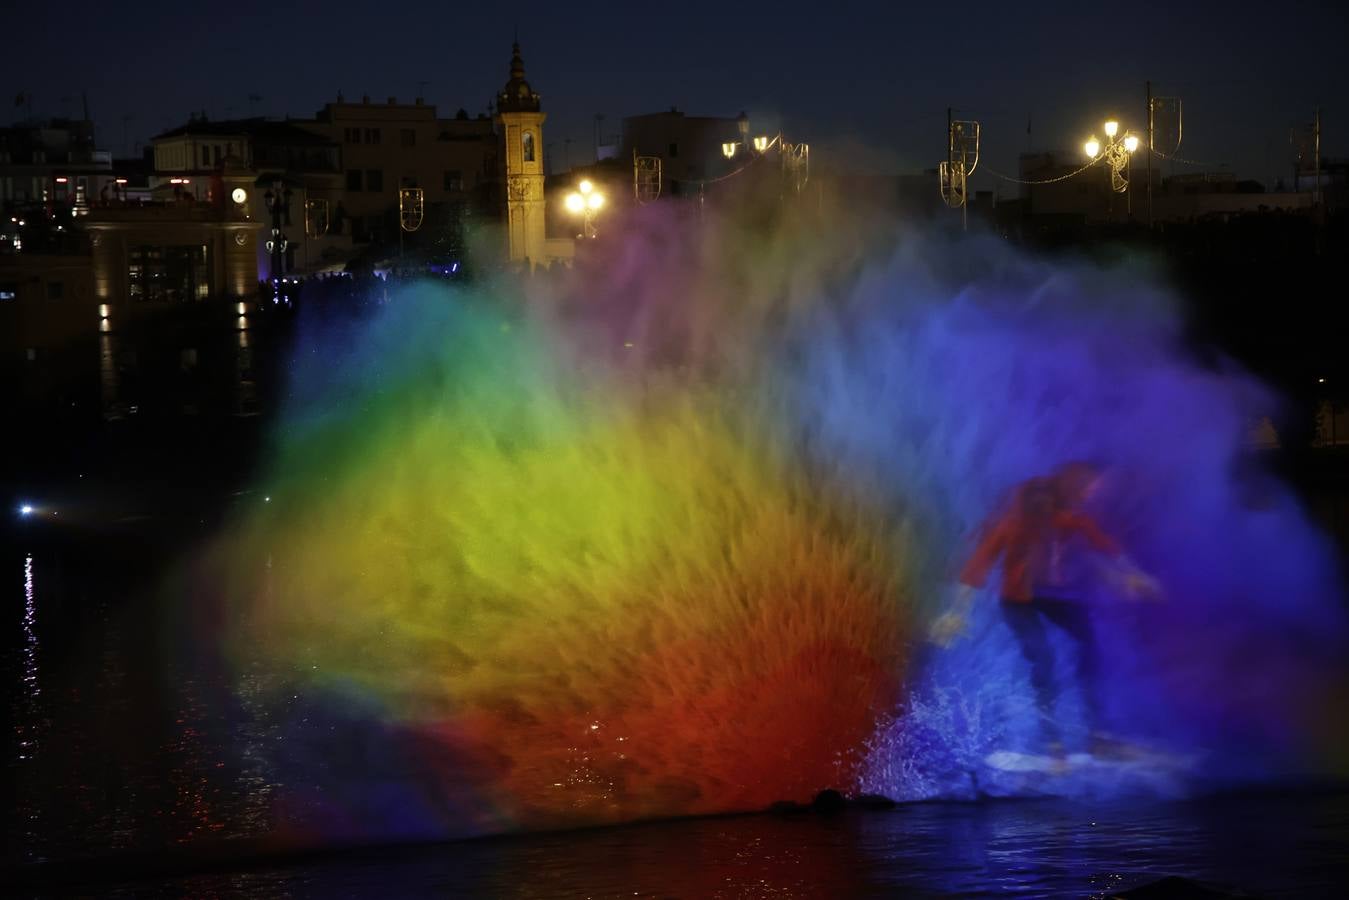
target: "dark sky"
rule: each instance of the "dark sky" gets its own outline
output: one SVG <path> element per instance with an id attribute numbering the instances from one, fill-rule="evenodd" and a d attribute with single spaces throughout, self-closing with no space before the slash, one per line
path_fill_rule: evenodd
<path id="1" fill-rule="evenodd" d="M 458 3 L 298 2 L 73 2 L 28 2 L 12 14 L 0 69 L 12 95 L 31 90 L 37 116 L 78 113 L 80 92 L 87 91 L 102 145 L 116 152 L 185 120 L 190 111 L 204 108 L 213 119 L 256 114 L 310 116 L 341 89 L 347 99 L 410 100 L 425 81 L 424 97 L 448 115 L 461 106 L 477 114 L 507 77 L 512 35 L 517 24 L 529 77 L 550 115 L 544 131 L 555 162 L 585 162 L 593 153 L 593 116 L 602 113 L 611 132 L 622 116 L 677 106 L 688 113 L 733 115 L 743 108 L 766 127 L 780 123 L 790 139 L 810 141 L 813 159 L 865 170 L 920 171 L 943 157 L 946 106 L 983 123 L 986 167 L 1014 173 L 1016 154 L 1027 148 L 1077 148 L 1108 111 L 1135 129 L 1143 125 L 1144 80 L 1152 79 L 1155 93 L 1183 98 L 1185 139 L 1179 154 L 1263 179 L 1289 171 L 1288 127 L 1323 109 L 1323 154 L 1349 156 L 1349 4 L 1288 2 L 1247 4 L 1184 0 L 1153 4 L 832 3 L 799 6 L 797 13 L 786 3 L 519 4 L 516 13 Z"/>

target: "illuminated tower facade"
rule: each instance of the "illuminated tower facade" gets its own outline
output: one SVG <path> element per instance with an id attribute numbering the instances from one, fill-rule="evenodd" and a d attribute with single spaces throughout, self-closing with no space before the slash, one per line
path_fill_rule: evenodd
<path id="1" fill-rule="evenodd" d="M 507 235 L 509 260 L 535 265 L 544 262 L 545 230 L 544 172 L 542 126 L 545 119 L 539 96 L 526 81 L 519 45 L 515 42 L 509 80 L 497 98 L 495 120 L 501 134 Z"/>

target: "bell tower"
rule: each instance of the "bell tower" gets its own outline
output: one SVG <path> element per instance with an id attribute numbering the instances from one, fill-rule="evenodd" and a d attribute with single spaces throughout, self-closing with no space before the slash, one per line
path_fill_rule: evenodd
<path id="1" fill-rule="evenodd" d="M 508 259 L 513 262 L 527 262 L 532 266 L 544 262 L 545 228 L 544 176 L 542 126 L 546 116 L 541 110 L 540 97 L 525 80 L 523 63 L 518 42 L 513 45 L 510 79 L 497 97 L 495 118 L 503 145 L 505 216 L 508 246 Z"/>

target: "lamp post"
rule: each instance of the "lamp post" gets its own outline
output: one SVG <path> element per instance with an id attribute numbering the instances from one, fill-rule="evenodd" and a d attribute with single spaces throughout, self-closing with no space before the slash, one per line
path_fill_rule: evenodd
<path id="1" fill-rule="evenodd" d="M 761 155 L 766 152 L 770 145 L 771 139 L 765 135 L 756 136 L 750 139 L 748 135 L 749 123 L 742 112 L 742 117 L 737 121 L 741 136 L 740 140 L 723 142 L 721 146 L 723 156 L 729 160 L 735 157 L 740 148 L 744 147 L 747 151 L 752 148 L 754 152 Z"/>
<path id="2" fill-rule="evenodd" d="M 271 256 L 271 273 L 274 289 L 274 299 L 279 292 L 276 288 L 278 281 L 285 273 L 285 254 L 288 248 L 288 241 L 281 229 L 290 225 L 290 207 L 291 191 L 282 181 L 278 181 L 264 193 L 265 206 L 271 217 L 271 231 L 266 246 Z"/>
<path id="3" fill-rule="evenodd" d="M 565 208 L 573 215 L 580 215 L 582 219 L 582 232 L 577 237 L 589 239 L 595 238 L 597 234 L 594 223 L 594 217 L 606 202 L 602 192 L 598 191 L 590 180 L 584 179 L 578 183 L 576 191 L 567 195 L 564 201 Z"/>
<path id="4" fill-rule="evenodd" d="M 1127 171 L 1133 153 L 1138 149 L 1139 143 L 1138 137 L 1126 131 L 1121 137 L 1119 121 L 1111 119 L 1102 124 L 1107 141 L 1104 145 L 1093 135 L 1084 143 L 1084 151 L 1091 160 L 1103 159 L 1110 168 L 1112 191 L 1116 193 L 1126 193 L 1129 182 Z"/>

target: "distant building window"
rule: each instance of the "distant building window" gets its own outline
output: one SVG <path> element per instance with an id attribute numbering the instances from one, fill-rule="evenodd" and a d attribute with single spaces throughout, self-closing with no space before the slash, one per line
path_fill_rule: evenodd
<path id="1" fill-rule="evenodd" d="M 354 144 L 361 144 L 361 128 L 345 128 L 345 139 L 347 143 Z"/>
<path id="2" fill-rule="evenodd" d="M 408 148 L 415 146 L 416 140 L 416 133 L 414 129 L 405 128 L 400 130 L 401 147 Z"/>
<path id="3" fill-rule="evenodd" d="M 414 176 L 403 176 L 401 179 L 401 186 L 405 188 L 415 188 L 419 186 L 417 178 Z"/>
<path id="4" fill-rule="evenodd" d="M 455 170 L 444 172 L 443 189 L 449 191 L 459 191 L 463 190 L 463 185 L 462 172 Z"/>
<path id="5" fill-rule="evenodd" d="M 362 174 L 361 170 L 348 170 L 346 176 L 346 190 L 354 192 L 358 192 L 362 190 Z"/>
<path id="6" fill-rule="evenodd" d="M 679 147 L 678 143 L 671 142 L 668 147 L 668 156 L 671 158 L 677 158 L 679 155 Z"/>
<path id="7" fill-rule="evenodd" d="M 209 167 L 211 163 L 210 154 L 210 146 L 204 146 L 201 148 L 202 164 L 203 167 Z"/>
<path id="8" fill-rule="evenodd" d="M 52 300 L 63 299 L 64 287 L 63 282 L 55 281 L 47 282 L 47 298 Z"/>
<path id="9" fill-rule="evenodd" d="M 523 152 L 523 160 L 526 162 L 535 162 L 535 145 L 533 133 L 528 131 L 524 133 L 522 146 Z"/>
<path id="10" fill-rule="evenodd" d="M 371 192 L 381 192 L 383 189 L 383 174 L 382 170 L 367 170 L 365 174 L 366 176 L 366 189 Z"/>
<path id="11" fill-rule="evenodd" d="M 209 294 L 211 263 L 210 254 L 206 245 L 169 247 L 155 246 L 137 246 L 128 249 L 128 295 L 134 301 L 161 301 L 180 302 L 206 298 Z"/>
<path id="12" fill-rule="evenodd" d="M 377 128 L 366 128 L 365 133 L 366 143 L 373 144 L 381 144 L 381 129 Z"/>

